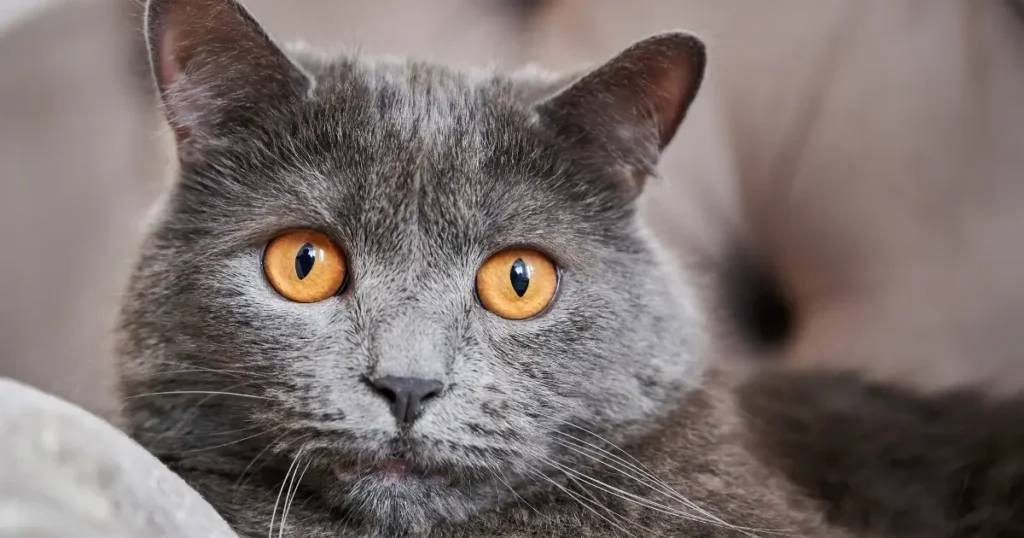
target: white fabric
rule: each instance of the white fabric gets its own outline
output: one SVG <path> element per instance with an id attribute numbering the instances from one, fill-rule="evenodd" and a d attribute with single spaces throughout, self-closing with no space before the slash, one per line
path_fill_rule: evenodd
<path id="1" fill-rule="evenodd" d="M 11 380 L 0 378 L 0 538 L 238 538 L 209 504 L 154 457 L 116 428 L 82 409 L 57 398 Z"/>

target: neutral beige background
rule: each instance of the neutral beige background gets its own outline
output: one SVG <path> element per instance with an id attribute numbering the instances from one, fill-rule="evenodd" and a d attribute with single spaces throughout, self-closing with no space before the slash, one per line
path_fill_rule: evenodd
<path id="1" fill-rule="evenodd" d="M 1024 386 L 1024 371 L 1016 351 L 1024 348 L 1024 289 L 1016 281 L 1024 272 L 1021 238 L 1024 150 L 1024 24 L 1012 18 L 1003 0 L 776 0 L 769 2 L 702 0 L 555 0 L 528 25 L 508 15 L 499 0 L 251 0 L 246 4 L 280 39 L 358 45 L 368 52 L 407 54 L 464 64 L 497 62 L 511 67 L 533 59 L 560 68 L 602 58 L 635 39 L 665 28 L 692 28 L 708 41 L 711 60 L 708 85 L 664 162 L 664 180 L 654 181 L 647 214 L 682 254 L 714 253 L 738 219 L 734 194 L 740 192 L 751 228 L 762 238 L 802 311 L 798 338 L 786 354 L 795 364 L 845 366 L 931 387 L 972 381 L 1007 390 Z M 154 105 L 136 72 L 138 33 L 125 13 L 130 0 L 70 0 L 0 34 L 0 224 L 5 239 L 0 260 L 0 375 L 14 376 L 97 409 L 112 409 L 109 328 L 142 220 L 172 166 Z"/>

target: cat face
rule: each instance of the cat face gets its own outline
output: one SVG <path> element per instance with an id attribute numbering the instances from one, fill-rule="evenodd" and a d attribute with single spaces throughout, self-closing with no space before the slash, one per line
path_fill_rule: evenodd
<path id="1" fill-rule="evenodd" d="M 704 56 L 696 40 L 676 33 L 648 40 L 566 88 L 546 80 L 454 71 L 420 63 L 282 54 L 239 6 L 226 0 L 152 2 L 148 20 L 156 77 L 178 145 L 180 176 L 144 249 L 122 317 L 123 384 L 128 394 L 177 392 L 160 398 L 134 398 L 127 409 L 137 437 L 164 458 L 231 474 L 263 456 L 317 501 L 368 524 L 423 529 L 438 520 L 462 520 L 478 508 L 502 501 L 553 467 L 573 461 L 574 451 L 564 434 L 581 427 L 620 443 L 652 426 L 694 378 L 701 337 L 690 291 L 638 225 L 632 203 L 661 150 L 671 137 L 698 85 Z M 183 436 L 170 445 L 151 442 L 182 424 L 189 433 L 227 437 Z M 621 82 L 631 77 L 645 83 L 620 95 Z"/>

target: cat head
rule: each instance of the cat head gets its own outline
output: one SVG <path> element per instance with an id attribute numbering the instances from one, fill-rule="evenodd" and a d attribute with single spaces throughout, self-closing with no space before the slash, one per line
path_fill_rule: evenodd
<path id="1" fill-rule="evenodd" d="M 702 43 L 685 33 L 666 33 L 637 43 L 603 65 L 581 75 L 562 78 L 458 71 L 426 63 L 282 51 L 241 6 L 230 0 L 153 0 L 148 7 L 147 26 L 153 72 L 177 146 L 179 176 L 145 245 L 122 313 L 121 370 L 130 427 L 138 439 L 165 458 L 235 475 L 259 456 L 281 471 L 297 459 L 313 497 L 354 517 L 414 528 L 438 519 L 457 519 L 506 495 L 555 463 L 573 459 L 572 434 L 582 428 L 618 443 L 650 429 L 697 377 L 702 343 L 699 313 L 687 282 L 664 258 L 637 219 L 635 202 L 695 96 L 705 63 Z"/>

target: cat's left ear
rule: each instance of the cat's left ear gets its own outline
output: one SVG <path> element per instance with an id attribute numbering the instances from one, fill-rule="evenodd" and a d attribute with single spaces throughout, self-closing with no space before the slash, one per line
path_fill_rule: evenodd
<path id="1" fill-rule="evenodd" d="M 216 135 L 221 131 L 242 125 L 257 115 L 273 109 L 290 100 L 302 98 L 312 81 L 270 38 L 237 0 L 149 0 L 146 12 L 146 30 L 153 74 L 165 107 L 165 112 L 180 144 L 189 141 L 196 135 Z"/>
<path id="2" fill-rule="evenodd" d="M 653 175 L 662 151 L 670 143 L 700 87 L 706 64 L 705 46 L 697 37 L 679 31 L 658 35 L 636 43 L 609 61 L 586 74 L 564 89 L 536 105 L 537 113 L 552 127 L 559 138 L 589 153 L 606 158 L 609 165 L 623 169 L 627 187 L 638 193 L 648 175 Z"/>

